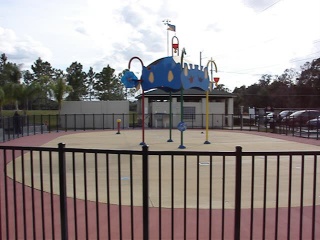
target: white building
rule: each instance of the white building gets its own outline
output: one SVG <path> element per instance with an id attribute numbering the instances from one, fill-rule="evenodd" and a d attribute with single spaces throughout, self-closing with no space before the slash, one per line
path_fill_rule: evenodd
<path id="1" fill-rule="evenodd" d="M 170 99 L 170 93 L 160 89 L 154 89 L 156 90 L 151 90 L 144 93 L 145 118 L 145 124 L 151 127 L 158 128 L 165 128 L 169 127 Z M 235 95 L 224 91 L 214 89 L 213 91 L 209 92 L 208 110 L 209 116 L 209 125 L 211 128 L 217 127 L 230 126 L 232 123 L 232 115 L 234 110 L 233 103 Z M 206 126 L 206 92 L 198 89 L 185 89 L 183 92 L 183 102 L 184 122 L 191 127 L 201 127 Z M 181 94 L 179 90 L 178 92 L 171 92 L 172 126 L 176 127 L 181 120 Z M 142 94 L 137 97 L 138 101 L 138 114 L 142 114 Z"/>

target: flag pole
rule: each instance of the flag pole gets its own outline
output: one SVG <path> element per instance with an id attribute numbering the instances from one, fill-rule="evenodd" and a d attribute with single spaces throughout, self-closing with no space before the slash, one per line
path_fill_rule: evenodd
<path id="1" fill-rule="evenodd" d="M 167 27 L 167 56 L 169 56 L 169 31 Z"/>
<path id="2" fill-rule="evenodd" d="M 171 22 L 169 19 L 166 19 L 162 21 L 167 27 L 167 56 L 169 56 L 169 34 L 168 23 Z"/>

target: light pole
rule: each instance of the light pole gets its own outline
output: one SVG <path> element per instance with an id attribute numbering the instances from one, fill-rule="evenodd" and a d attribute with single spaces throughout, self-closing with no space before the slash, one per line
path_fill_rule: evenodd
<path id="1" fill-rule="evenodd" d="M 205 59 L 209 57 L 202 57 L 202 55 L 203 51 L 200 51 L 200 60 L 199 58 L 200 62 L 199 60 L 200 65 L 200 69 L 202 65 L 202 59 Z"/>

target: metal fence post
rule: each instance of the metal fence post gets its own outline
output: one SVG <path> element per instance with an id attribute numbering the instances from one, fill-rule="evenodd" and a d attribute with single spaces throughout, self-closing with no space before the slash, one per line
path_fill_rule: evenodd
<path id="1" fill-rule="evenodd" d="M 43 116 L 41 113 L 40 118 L 40 126 L 41 134 L 43 134 Z"/>
<path id="2" fill-rule="evenodd" d="M 93 112 L 93 130 L 95 130 L 95 114 Z"/>
<path id="3" fill-rule="evenodd" d="M 114 131 L 114 124 L 115 118 L 114 117 L 114 113 L 112 113 L 112 124 L 113 124 L 112 128 Z"/>
<path id="4" fill-rule="evenodd" d="M 105 124 L 104 126 L 105 123 L 105 113 L 103 113 L 102 116 L 102 126 L 103 124 L 102 128 L 104 131 L 105 127 L 104 128 Z"/>
<path id="5" fill-rule="evenodd" d="M 77 129 L 76 126 L 77 128 L 76 123 L 77 119 L 76 118 L 76 114 L 74 114 L 74 131 L 77 131 Z"/>
<path id="6" fill-rule="evenodd" d="M 240 235 L 241 207 L 241 190 L 242 170 L 242 147 L 238 146 L 236 148 L 236 160 L 235 179 L 235 213 L 234 232 L 234 238 L 235 240 L 239 240 L 240 239 Z"/>
<path id="7" fill-rule="evenodd" d="M 3 131 L 2 134 L 3 142 L 7 141 L 6 140 L 5 135 L 5 118 L 1 116 L 0 117 Z"/>
<path id="8" fill-rule="evenodd" d="M 59 132 L 59 127 L 61 119 L 59 114 L 56 114 L 56 132 Z"/>
<path id="9" fill-rule="evenodd" d="M 65 145 L 64 143 L 60 143 L 58 144 L 59 164 L 59 178 L 60 198 L 60 210 L 61 230 L 61 239 L 63 240 L 67 240 L 68 238 L 68 232 L 67 211 L 67 205 L 66 184 L 66 176 L 65 155 L 65 150 L 64 152 Z"/>
<path id="10" fill-rule="evenodd" d="M 83 114 L 83 131 L 86 131 L 86 114 Z M 93 118 L 94 120 L 94 117 Z"/>
<path id="11" fill-rule="evenodd" d="M 149 182 L 148 173 L 148 147 L 147 145 L 143 145 L 142 148 L 143 156 L 142 154 L 143 159 L 142 160 L 142 166 L 143 186 L 143 238 L 144 240 L 148 240 L 149 238 L 149 204 L 148 206 L 149 200 L 149 187 L 148 180 Z"/>
<path id="12" fill-rule="evenodd" d="M 67 127 L 69 127 L 67 125 L 68 121 L 67 120 L 68 116 L 69 115 L 65 114 L 65 131 L 67 131 Z"/>

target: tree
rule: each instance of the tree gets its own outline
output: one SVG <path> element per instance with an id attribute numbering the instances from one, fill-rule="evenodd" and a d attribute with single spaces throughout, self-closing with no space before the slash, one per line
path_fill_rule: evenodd
<path id="1" fill-rule="evenodd" d="M 219 90 L 227 92 L 231 92 L 230 89 L 229 89 L 223 84 L 219 84 L 214 88 L 217 90 Z"/>
<path id="2" fill-rule="evenodd" d="M 5 66 L 7 61 L 7 57 L 6 57 L 5 53 L 2 53 L 0 59 L 0 75 L 3 71 L 4 67 Z"/>
<path id="3" fill-rule="evenodd" d="M 259 85 L 262 87 L 267 87 L 272 81 L 273 76 L 269 74 L 264 74 L 264 76 L 263 74 L 259 80 Z"/>
<path id="4" fill-rule="evenodd" d="M 270 98 L 272 101 L 272 106 L 276 108 L 286 108 L 290 106 L 290 97 L 287 95 L 288 91 L 288 87 L 285 82 L 282 82 L 277 80 L 273 82 L 269 85 L 268 90 Z M 282 101 L 285 99 L 287 101 Z"/>
<path id="5" fill-rule="evenodd" d="M 48 77 L 49 79 L 53 77 L 54 71 L 54 70 L 49 62 L 45 61 L 45 62 L 40 58 L 38 58 L 35 62 L 31 67 L 31 68 L 33 72 L 33 80 L 38 82 L 41 84 L 39 85 L 47 84 L 47 82 L 43 82 L 44 78 L 42 77 Z"/>
<path id="6" fill-rule="evenodd" d="M 19 109 L 18 104 L 18 99 L 21 93 L 20 92 L 21 85 L 20 83 L 16 83 L 10 82 L 3 86 L 3 89 L 5 93 L 5 100 L 8 104 L 9 103 L 15 104 L 15 109 L 17 110 Z"/>
<path id="7" fill-rule="evenodd" d="M 237 97 L 234 100 L 234 105 L 236 109 L 239 109 L 240 106 L 246 106 L 244 105 L 245 99 L 246 86 L 244 85 L 238 88 L 236 87 L 233 92 L 233 95 L 234 93 Z"/>
<path id="8" fill-rule="evenodd" d="M 25 83 L 28 85 L 32 83 L 33 81 L 33 74 L 28 70 L 26 70 L 22 72 L 24 84 Z"/>
<path id="9" fill-rule="evenodd" d="M 89 97 L 88 95 L 90 102 L 94 96 L 94 85 L 95 83 L 96 73 L 94 72 L 92 67 L 91 66 L 87 74 L 86 75 L 86 80 L 85 82 L 87 90 Z"/>
<path id="10" fill-rule="evenodd" d="M 291 68 L 292 69 L 286 69 L 283 74 L 282 74 L 278 77 L 278 81 L 279 81 L 285 84 L 289 87 L 295 83 L 296 79 L 297 78 L 299 74 L 296 70 Z"/>
<path id="11" fill-rule="evenodd" d="M 22 105 L 22 109 L 27 110 L 29 110 L 29 102 L 32 102 L 36 97 L 38 92 L 41 91 L 41 87 L 40 87 L 39 83 L 35 82 L 30 83 L 32 84 L 27 84 L 23 83 L 19 85 L 18 90 L 16 93 L 18 102 L 19 103 Z"/>
<path id="12" fill-rule="evenodd" d="M 83 98 L 87 93 L 86 85 L 85 84 L 86 74 L 83 70 L 83 66 L 79 63 L 77 62 L 73 62 L 67 70 L 66 69 L 67 73 L 66 77 L 67 79 L 67 84 L 72 87 L 73 91 L 69 94 L 66 100 L 74 101 L 78 101 L 83 99 Z"/>
<path id="13" fill-rule="evenodd" d="M 12 102 L 16 101 L 16 109 L 18 109 L 17 97 L 19 96 L 18 89 L 17 91 L 19 84 L 20 86 L 20 80 L 22 76 L 20 69 L 17 64 L 9 62 L 7 62 L 7 58 L 5 54 L 1 54 L 0 63 L 0 77 L 1 95 L 1 109 L 4 102 Z"/>
<path id="14" fill-rule="evenodd" d="M 124 98 L 127 100 L 131 101 L 135 101 L 135 95 L 137 91 L 136 88 L 125 88 Z"/>
<path id="15" fill-rule="evenodd" d="M 60 115 L 61 106 L 63 99 L 66 93 L 68 93 L 72 91 L 72 87 L 71 86 L 66 84 L 66 81 L 62 78 L 58 78 L 56 81 L 51 83 L 50 86 L 50 96 L 54 98 L 58 103 L 58 107 L 59 113 Z"/>
<path id="16" fill-rule="evenodd" d="M 65 78 L 65 74 L 62 70 L 58 69 L 53 69 L 54 73 L 52 77 L 53 82 L 54 81 L 60 78 Z"/>
<path id="17" fill-rule="evenodd" d="M 115 70 L 113 69 L 108 65 L 107 67 L 103 68 L 101 72 L 96 75 L 98 81 L 95 83 L 94 88 L 96 91 L 96 95 L 99 100 L 104 100 L 102 101 L 111 100 L 123 100 L 124 98 L 124 87 L 122 83 L 121 84 L 121 80 L 114 75 Z"/>
<path id="18" fill-rule="evenodd" d="M 2 88 L 1 86 L 0 88 L 0 117 L 2 114 L 3 106 L 5 99 L 5 93 Z"/>
<path id="19" fill-rule="evenodd" d="M 49 62 L 45 61 L 44 61 L 40 58 L 39 57 L 31 67 L 32 71 L 33 71 L 32 76 L 32 81 L 29 82 L 37 82 L 39 85 L 41 89 L 42 90 L 38 92 L 37 97 L 38 103 L 40 108 L 41 103 L 46 104 L 47 106 L 48 97 L 48 93 L 49 89 L 48 86 L 50 83 L 54 75 L 54 70 Z"/>
<path id="20" fill-rule="evenodd" d="M 311 64 L 309 64 L 307 68 L 306 68 L 302 71 L 299 80 L 300 78 L 301 83 L 302 83 L 310 87 L 320 90 L 320 58 L 313 60 Z"/>
<path id="21" fill-rule="evenodd" d="M 316 59 L 314 59 L 311 63 L 307 62 L 301 67 L 302 71 L 299 78 L 297 80 L 297 94 L 299 95 L 300 105 L 304 104 L 310 108 L 314 108 L 319 107 L 319 102 L 318 100 L 320 96 L 320 58 Z"/>
<path id="22" fill-rule="evenodd" d="M 1 68 L 0 75 L 0 85 L 2 86 L 9 83 L 19 83 L 22 76 L 22 74 L 19 68 L 15 63 L 7 62 L 1 62 L 1 65 L 0 70 Z"/>

